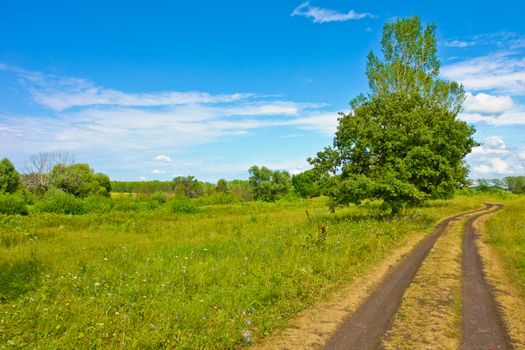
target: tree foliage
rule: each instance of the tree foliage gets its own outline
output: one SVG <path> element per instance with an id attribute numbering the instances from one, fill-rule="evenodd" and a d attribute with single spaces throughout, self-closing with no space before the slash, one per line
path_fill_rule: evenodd
<path id="1" fill-rule="evenodd" d="M 309 198 L 316 197 L 320 195 L 320 187 L 314 170 L 308 170 L 302 173 L 297 174 L 292 177 L 292 181 L 294 188 L 299 195 L 304 198 Z"/>
<path id="2" fill-rule="evenodd" d="M 430 23 L 423 29 L 420 19 L 415 16 L 410 18 L 400 19 L 391 23 L 386 23 L 383 29 L 383 34 L 381 42 L 382 48 L 382 58 L 377 56 L 372 51 L 368 56 L 366 72 L 372 95 L 386 95 L 394 93 L 399 93 L 410 96 L 417 95 L 432 103 L 456 112 L 460 111 L 464 97 L 463 87 L 455 82 L 438 79 L 440 64 L 437 54 L 437 44 L 435 36 L 436 25 Z"/>
<path id="3" fill-rule="evenodd" d="M 278 199 L 289 192 L 291 188 L 291 179 L 290 174 L 286 171 L 272 170 L 264 166 L 260 168 L 257 166 L 252 166 L 249 170 L 250 177 L 249 181 L 253 189 L 254 199 L 264 201 L 274 201 Z"/>
<path id="4" fill-rule="evenodd" d="M 327 147 L 310 161 L 327 189 L 332 208 L 353 203 L 358 204 L 365 200 L 382 199 L 386 206 L 396 211 L 406 204 L 417 204 L 429 198 L 440 198 L 450 196 L 455 189 L 466 183 L 467 169 L 462 159 L 477 145 L 472 137 L 474 129 L 456 118 L 463 100 L 463 89 L 457 83 L 438 80 L 439 66 L 436 49 L 435 26 L 429 25 L 422 31 L 420 20 L 414 17 L 400 20 L 384 26 L 382 45 L 384 56 L 382 60 L 371 53 L 368 58 L 367 72 L 372 92 L 367 96 L 362 95 L 351 101 L 352 111 L 346 115 L 342 113 L 332 147 Z"/>
<path id="5" fill-rule="evenodd" d="M 521 194 L 525 193 L 525 176 L 514 176 L 510 177 L 507 177 L 503 179 L 503 181 L 506 186 L 511 193 L 517 194 Z"/>
<path id="6" fill-rule="evenodd" d="M 5 158 L 0 161 L 0 193 L 14 193 L 18 188 L 20 184 L 20 176 L 16 169 L 9 159 Z"/>
<path id="7" fill-rule="evenodd" d="M 54 187 L 78 197 L 86 197 L 89 195 L 103 195 L 108 196 L 111 189 L 111 183 L 109 178 L 107 175 L 100 173 L 95 173 L 93 169 L 90 168 L 88 164 L 82 164 L 78 163 L 69 165 L 57 164 L 49 174 L 50 182 Z"/>
<path id="8" fill-rule="evenodd" d="M 30 157 L 24 168 L 24 174 L 22 177 L 22 182 L 30 192 L 41 194 L 45 192 L 49 189 L 50 183 L 49 173 L 50 173 L 56 165 L 60 164 L 68 166 L 74 163 L 71 153 L 55 151 L 57 152 L 41 152 Z"/>
<path id="9" fill-rule="evenodd" d="M 204 194 L 204 187 L 202 183 L 197 180 L 194 176 L 178 176 L 173 179 L 173 186 L 175 194 L 179 196 L 184 196 L 190 198 L 196 198 Z"/>

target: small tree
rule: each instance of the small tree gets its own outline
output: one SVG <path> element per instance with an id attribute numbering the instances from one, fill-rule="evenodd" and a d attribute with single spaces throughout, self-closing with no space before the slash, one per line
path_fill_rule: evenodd
<path id="1" fill-rule="evenodd" d="M 370 96 L 359 96 L 351 102 L 352 111 L 348 114 L 342 114 L 332 147 L 327 148 L 310 161 L 327 189 L 332 208 L 353 203 L 358 204 L 367 199 L 381 199 L 394 213 L 407 204 L 417 204 L 428 198 L 443 198 L 451 195 L 455 189 L 466 183 L 467 168 L 462 160 L 477 144 L 472 137 L 474 129 L 456 118 L 464 98 L 462 87 L 456 83 L 438 79 L 439 70 L 434 25 L 428 25 L 423 32 L 419 18 L 413 17 L 385 25 L 382 38 L 383 60 L 371 53 L 368 58 L 367 71 L 371 89 Z"/>
<path id="2" fill-rule="evenodd" d="M 224 179 L 219 179 L 216 185 L 215 189 L 217 193 L 229 193 L 228 182 Z"/>
<path id="3" fill-rule="evenodd" d="M 292 181 L 294 187 L 297 192 L 301 197 L 306 198 L 316 197 L 320 195 L 320 187 L 317 181 L 317 178 L 314 170 L 308 170 L 304 172 L 293 176 Z"/>
<path id="4" fill-rule="evenodd" d="M 42 193 L 48 190 L 50 183 L 49 174 L 58 163 L 66 166 L 74 163 L 72 154 L 65 152 L 41 152 L 30 157 L 24 168 L 24 174 L 22 177 L 22 181 L 29 191 L 35 193 Z"/>
<path id="5" fill-rule="evenodd" d="M 511 177 L 507 177 L 503 180 L 510 192 L 516 194 L 521 194 L 525 193 L 525 176 L 515 176 Z"/>
<path id="6" fill-rule="evenodd" d="M 181 196 L 185 196 L 189 198 L 196 198 L 204 194 L 204 190 L 203 185 L 193 176 L 178 176 L 173 179 L 173 187 L 175 194 Z"/>
<path id="7" fill-rule="evenodd" d="M 55 187 L 67 193 L 69 193 L 79 197 L 85 197 L 91 194 L 108 196 L 111 189 L 111 183 L 109 178 L 107 175 L 100 173 L 94 173 L 94 170 L 90 168 L 88 164 L 74 164 L 66 166 L 67 165 L 58 164 L 53 169 L 49 175 L 50 183 Z"/>
<path id="8" fill-rule="evenodd" d="M 291 181 L 290 174 L 286 171 L 281 171 L 277 170 L 273 171 L 264 166 L 260 168 L 257 166 L 252 166 L 249 170 L 250 177 L 249 182 L 253 189 L 254 197 L 256 200 L 269 201 L 274 201 L 289 192 L 291 188 Z"/>
<path id="9" fill-rule="evenodd" d="M 0 161 L 0 193 L 13 193 L 17 190 L 20 185 L 20 176 L 14 166 L 9 159 L 5 158 Z"/>

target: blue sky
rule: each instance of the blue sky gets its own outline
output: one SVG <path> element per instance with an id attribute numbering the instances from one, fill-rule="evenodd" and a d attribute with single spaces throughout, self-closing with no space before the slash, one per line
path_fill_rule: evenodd
<path id="1" fill-rule="evenodd" d="M 84 162 L 118 180 L 170 179 L 177 175 L 193 175 L 202 180 L 246 178 L 248 168 L 255 164 L 297 172 L 309 167 L 305 159 L 331 143 L 339 111 L 348 111 L 348 103 L 355 95 L 368 90 L 365 69 L 366 56 L 371 49 L 378 53 L 382 26 L 396 17 L 419 15 L 423 21 L 436 23 L 442 77 L 463 83 L 468 94 L 461 117 L 476 127 L 476 139 L 484 144 L 467 157 L 473 179 L 525 174 L 525 26 L 522 19 L 525 3 L 517 0 L 487 4 L 476 1 L 245 1 L 20 1 L 5 2 L 0 13 L 0 157 L 8 156 L 20 170 L 32 154 L 44 151 L 69 151 L 77 162 Z"/>

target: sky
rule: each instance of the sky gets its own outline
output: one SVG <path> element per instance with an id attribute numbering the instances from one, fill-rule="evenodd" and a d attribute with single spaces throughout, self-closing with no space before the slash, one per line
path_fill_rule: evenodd
<path id="1" fill-rule="evenodd" d="M 436 23 L 442 78 L 462 82 L 467 93 L 463 110 L 458 117 L 476 128 L 475 139 L 482 144 L 467 157 L 471 179 L 525 175 L 525 3 L 521 0 L 492 2 L 466 1 L 345 1 L 341 0 L 163 1 L 36 1 L 16 0 L 3 3 L 0 13 L 0 158 L 8 157 L 21 172 L 32 154 L 58 151 L 71 153 L 76 162 L 86 163 L 115 180 L 169 180 L 178 175 L 192 175 L 203 181 L 247 178 L 249 166 L 256 165 L 298 173 L 310 168 L 306 159 L 332 143 L 339 112 L 349 112 L 349 101 L 360 93 L 367 93 L 366 56 L 371 50 L 379 54 L 382 26 L 396 18 L 418 15 L 424 23 Z"/>

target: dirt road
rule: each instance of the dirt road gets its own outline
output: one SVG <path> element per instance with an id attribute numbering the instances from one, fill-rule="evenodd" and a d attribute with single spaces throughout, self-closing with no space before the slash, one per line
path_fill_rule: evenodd
<path id="1" fill-rule="evenodd" d="M 476 212 L 464 213 L 451 217 L 440 224 L 436 230 L 415 249 L 394 269 L 388 274 L 378 287 L 347 321 L 343 323 L 329 341 L 325 344 L 324 349 L 380 349 L 382 340 L 403 300 L 403 294 L 414 278 L 420 266 L 441 234 L 447 230 L 450 223 L 468 215 L 474 215 L 466 222 L 464 235 L 462 265 L 464 280 L 462 297 L 463 301 L 463 330 L 462 349 L 511 349 L 504 326 L 492 296 L 490 287 L 484 280 L 482 271 L 482 263 L 476 250 L 475 239 L 476 235 L 473 224 L 476 219 L 492 211 L 496 205 L 487 204 L 485 209 Z"/>
<path id="2" fill-rule="evenodd" d="M 463 240 L 463 256 L 462 261 L 463 279 L 462 298 L 463 302 L 462 317 L 462 337 L 461 349 L 469 350 L 472 349 L 512 349 L 503 321 L 494 300 L 494 294 L 491 286 L 486 281 L 483 274 L 483 265 L 475 242 L 478 238 L 478 234 L 474 228 L 473 224 L 478 218 L 485 214 L 478 214 L 469 219 L 465 226 L 465 234 Z"/>

